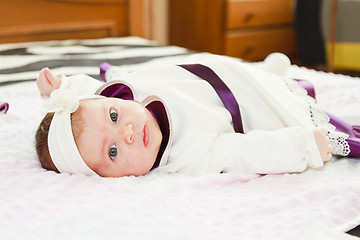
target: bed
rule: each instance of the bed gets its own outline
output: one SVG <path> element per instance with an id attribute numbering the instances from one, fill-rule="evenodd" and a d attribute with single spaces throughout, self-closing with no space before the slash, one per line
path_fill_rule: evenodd
<path id="1" fill-rule="evenodd" d="M 310 169 L 300 174 L 257 175 L 223 174 L 194 177 L 178 174 L 168 174 L 150 173 L 142 177 L 102 178 L 94 176 L 59 174 L 42 169 L 37 160 L 33 145 L 35 130 L 45 111 L 42 101 L 37 91 L 35 80 L 40 69 L 47 66 L 54 70 L 68 75 L 84 73 L 99 79 L 99 64 L 105 61 L 129 71 L 139 67 L 180 62 L 192 53 L 186 49 L 174 46 L 160 46 L 153 42 L 139 37 L 121 37 L 83 40 L 67 40 L 0 44 L 0 128 L 0 239 L 182 239 L 353 239 L 357 238 L 346 233 L 360 224 L 360 160 L 352 158 L 334 159 L 319 170 Z M 318 103 L 325 109 L 355 124 L 360 124 L 360 79 L 291 66 L 288 77 L 311 80 L 316 87 Z M 255 65 L 262 63 L 247 63 Z"/>

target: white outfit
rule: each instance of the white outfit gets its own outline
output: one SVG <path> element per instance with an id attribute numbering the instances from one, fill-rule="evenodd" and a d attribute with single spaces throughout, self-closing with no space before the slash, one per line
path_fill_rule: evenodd
<path id="1" fill-rule="evenodd" d="M 178 66 L 167 66 L 144 68 L 125 74 L 116 67 L 110 69 L 105 73 L 108 81 L 122 80 L 134 90 L 134 99 L 141 102 L 150 95 L 156 95 L 161 99 L 167 108 L 171 123 L 170 146 L 166 149 L 159 166 L 155 171 L 168 172 L 180 172 L 194 175 L 225 172 L 262 173 L 303 172 L 307 167 L 317 168 L 324 166 L 314 138 L 313 129 L 317 126 L 325 128 L 332 132 L 333 128 L 328 122 L 328 118 L 324 116 L 322 112 L 316 110 L 316 104 L 300 90 L 299 94 L 293 92 L 300 89 L 295 81 L 287 79 L 241 62 L 235 59 L 213 55 L 203 54 L 192 56 L 183 63 L 188 64 L 197 63 L 210 67 L 232 91 L 239 105 L 245 134 L 234 133 L 231 116 L 210 84 L 184 69 Z M 64 83 L 63 87 L 75 87 L 82 93 L 92 92 L 102 84 L 98 81 L 91 81 L 89 77 L 70 76 Z"/>

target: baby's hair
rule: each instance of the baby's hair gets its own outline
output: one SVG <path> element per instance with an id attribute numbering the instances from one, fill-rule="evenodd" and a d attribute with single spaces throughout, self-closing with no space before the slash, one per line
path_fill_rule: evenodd
<path id="1" fill-rule="evenodd" d="M 44 169 L 51 170 L 56 172 L 59 173 L 58 169 L 56 167 L 52 161 L 49 153 L 48 142 L 48 134 L 50 126 L 51 123 L 54 115 L 54 112 L 48 112 L 42 120 L 36 132 L 35 137 L 35 146 L 37 155 L 41 165 Z"/>
<path id="2" fill-rule="evenodd" d="M 41 165 L 45 169 L 50 170 L 59 173 L 59 171 L 56 167 L 52 160 L 49 152 L 48 143 L 48 135 L 49 129 L 55 112 L 50 112 L 45 115 L 40 124 L 36 132 L 35 137 L 35 146 L 37 155 Z M 74 137 L 75 141 L 79 138 L 83 128 L 83 122 L 81 118 L 79 113 L 81 109 L 81 104 L 77 111 L 71 114 L 71 120 L 72 130 Z"/>

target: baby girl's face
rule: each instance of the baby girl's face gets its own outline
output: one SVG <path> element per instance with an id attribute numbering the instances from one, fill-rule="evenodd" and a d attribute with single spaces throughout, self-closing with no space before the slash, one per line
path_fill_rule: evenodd
<path id="1" fill-rule="evenodd" d="M 106 177 L 118 177 L 134 175 L 137 176 L 145 174 L 151 169 L 156 159 L 162 139 L 162 135 L 159 127 L 156 121 L 150 112 L 143 106 L 139 103 L 132 101 L 113 98 L 103 98 L 105 99 L 87 100 L 80 101 L 81 106 L 80 117 L 84 123 L 83 130 L 76 142 L 80 153 L 86 164 L 93 170 L 101 176 Z"/>

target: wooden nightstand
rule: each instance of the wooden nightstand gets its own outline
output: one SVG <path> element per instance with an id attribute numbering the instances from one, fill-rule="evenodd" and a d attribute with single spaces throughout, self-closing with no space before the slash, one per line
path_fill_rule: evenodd
<path id="1" fill-rule="evenodd" d="M 252 61 L 263 60 L 270 52 L 282 52 L 293 58 L 296 56 L 295 30 L 294 25 L 295 0 L 171 0 L 169 3 L 169 43 L 175 45 L 186 47 L 193 50 L 209 52 L 237 57 Z"/>

